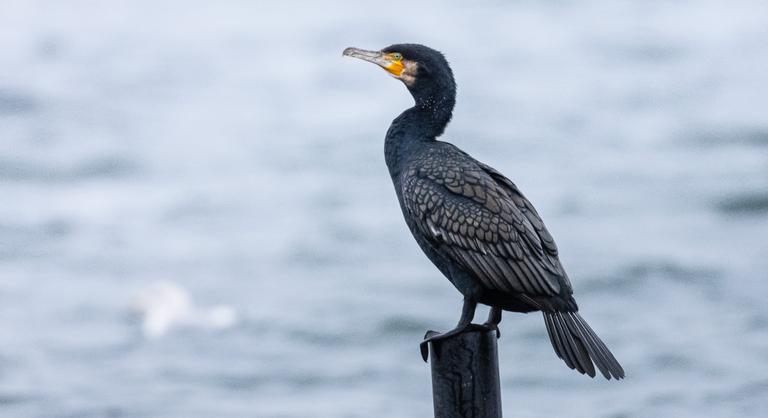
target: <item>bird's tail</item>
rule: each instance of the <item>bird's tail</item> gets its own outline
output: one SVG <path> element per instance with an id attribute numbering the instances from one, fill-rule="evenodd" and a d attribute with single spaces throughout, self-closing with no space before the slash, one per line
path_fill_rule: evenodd
<path id="1" fill-rule="evenodd" d="M 595 373 L 595 365 L 607 380 L 625 378 L 625 373 L 622 367 L 610 351 L 581 316 L 576 312 L 543 312 L 547 330 L 553 347 L 556 353 L 571 369 L 575 369 L 579 372 L 594 377 Z"/>

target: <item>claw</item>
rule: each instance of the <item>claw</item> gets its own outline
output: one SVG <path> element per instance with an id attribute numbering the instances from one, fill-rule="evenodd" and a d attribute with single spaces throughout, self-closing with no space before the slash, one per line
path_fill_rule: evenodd
<path id="1" fill-rule="evenodd" d="M 429 342 L 433 340 L 433 337 L 440 335 L 438 332 L 432 330 L 428 330 L 425 334 L 423 341 L 420 344 L 420 350 L 423 361 L 427 363 L 429 352 L 429 345 L 428 347 Z"/>

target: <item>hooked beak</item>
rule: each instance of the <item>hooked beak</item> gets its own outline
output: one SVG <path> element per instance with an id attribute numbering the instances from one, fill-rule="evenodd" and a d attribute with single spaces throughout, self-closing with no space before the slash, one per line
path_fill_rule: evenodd
<path id="1" fill-rule="evenodd" d="M 404 67 L 402 62 L 394 59 L 388 54 L 378 51 L 369 51 L 351 47 L 347 47 L 343 52 L 343 56 L 348 56 L 361 59 L 378 65 L 383 68 L 395 77 L 400 77 Z"/>

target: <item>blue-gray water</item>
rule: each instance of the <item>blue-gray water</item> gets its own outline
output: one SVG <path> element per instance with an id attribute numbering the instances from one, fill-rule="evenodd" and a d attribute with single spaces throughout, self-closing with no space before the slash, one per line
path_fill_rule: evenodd
<path id="1" fill-rule="evenodd" d="M 379 48 L 395 42 L 421 42 L 446 52 L 460 85 L 456 114 L 444 137 L 512 177 L 534 203 L 557 240 L 584 315 L 626 367 L 628 378 L 618 383 L 580 377 L 553 355 L 540 315 L 505 315 L 500 343 L 503 401 L 509 417 L 761 417 L 768 408 L 768 5 L 765 1 L 625 1 L 423 2 L 388 1 L 353 5 L 334 0 L 319 2 L 74 2 L 5 0 L 0 11 L 0 417 L 425 417 L 431 414 L 429 370 L 419 358 L 417 344 L 426 328 L 447 329 L 459 318 L 460 296 L 422 255 L 405 228 L 383 161 L 383 138 L 390 121 L 412 102 L 404 87 L 373 65 L 340 57 L 343 47 Z M 231 327 L 178 326 L 153 339 L 141 332 L 141 319 L 130 313 L 132 300 L 157 281 L 176 283 L 200 306 L 226 305 L 238 314 Z"/>

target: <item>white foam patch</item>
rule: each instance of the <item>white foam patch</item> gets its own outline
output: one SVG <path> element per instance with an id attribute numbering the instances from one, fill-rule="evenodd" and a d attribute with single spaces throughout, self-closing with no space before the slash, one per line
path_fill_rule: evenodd
<path id="1" fill-rule="evenodd" d="M 138 292 L 131 301 L 131 311 L 141 316 L 141 326 L 143 334 L 149 338 L 156 338 L 161 337 L 176 328 L 225 329 L 234 326 L 238 320 L 237 312 L 230 306 L 222 305 L 207 307 L 199 307 L 195 306 L 188 292 L 180 285 L 170 282 L 157 282 L 149 285 Z"/>

